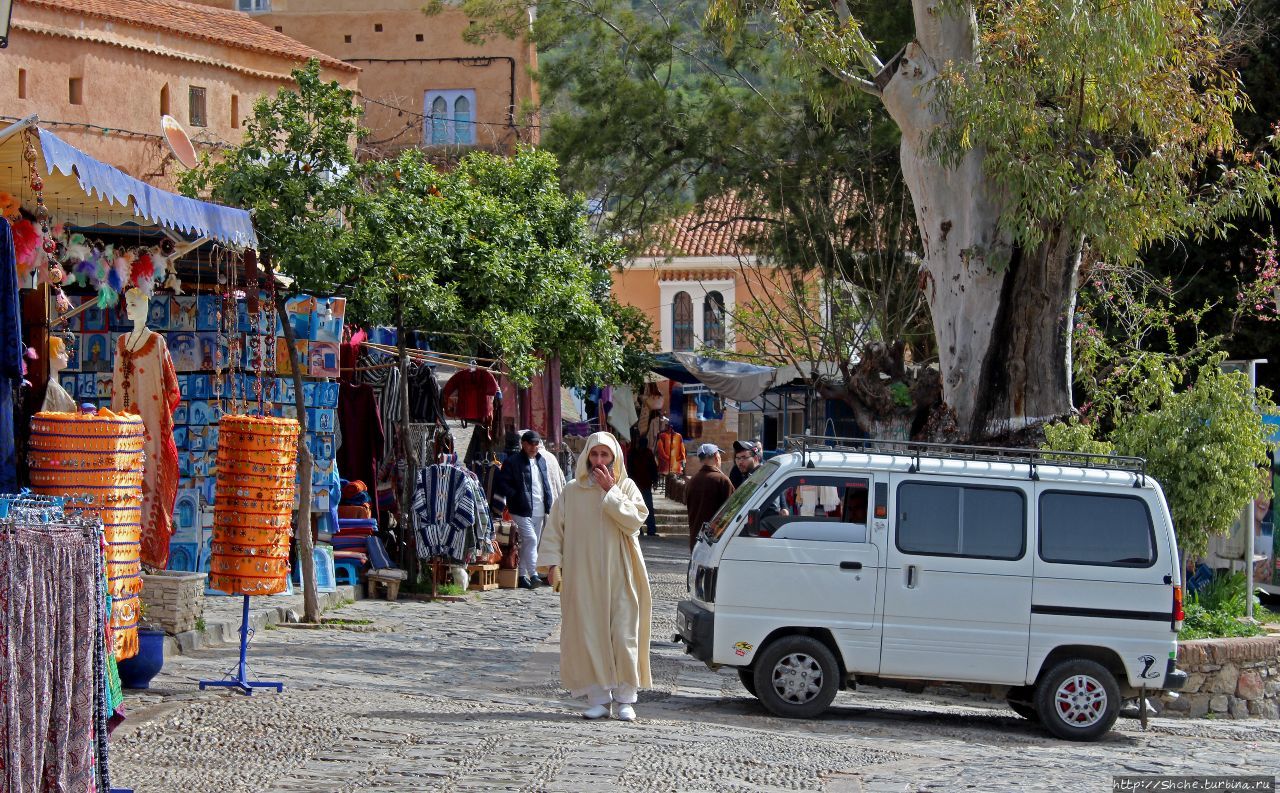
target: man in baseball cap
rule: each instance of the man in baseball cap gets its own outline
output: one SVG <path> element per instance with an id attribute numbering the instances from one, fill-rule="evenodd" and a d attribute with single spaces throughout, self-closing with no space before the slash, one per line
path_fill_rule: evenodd
<path id="1" fill-rule="evenodd" d="M 720 469 L 722 462 L 722 452 L 714 443 L 704 443 L 697 448 L 697 455 L 701 464 L 700 470 L 690 479 L 686 494 L 686 503 L 688 511 L 691 553 L 696 543 L 698 534 L 705 523 L 709 521 L 734 492 L 734 487 L 728 478 Z"/>
<path id="2" fill-rule="evenodd" d="M 761 446 L 758 442 L 752 441 L 735 440 L 733 444 L 734 458 L 734 466 L 729 473 L 729 478 L 735 488 L 739 488 L 742 484 L 761 464 Z"/>

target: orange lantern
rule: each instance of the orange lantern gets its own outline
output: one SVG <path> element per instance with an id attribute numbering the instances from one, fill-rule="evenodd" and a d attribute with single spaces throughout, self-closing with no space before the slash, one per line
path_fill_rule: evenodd
<path id="1" fill-rule="evenodd" d="M 129 659 L 138 652 L 139 593 L 142 589 L 140 551 L 144 426 L 141 418 L 135 415 L 118 415 L 102 409 L 97 414 L 42 412 L 33 416 L 28 453 L 32 489 L 37 493 L 68 498 L 68 507 L 100 518 L 104 527 L 108 589 L 112 599 L 111 625 L 114 637 L 114 653 L 117 660 Z"/>
<path id="2" fill-rule="evenodd" d="M 295 482 L 299 425 L 294 419 L 229 415 L 220 419 L 217 465 L 218 476 L 210 566 L 210 586 L 231 595 L 269 595 L 285 591 L 290 570 L 289 557 Z"/>

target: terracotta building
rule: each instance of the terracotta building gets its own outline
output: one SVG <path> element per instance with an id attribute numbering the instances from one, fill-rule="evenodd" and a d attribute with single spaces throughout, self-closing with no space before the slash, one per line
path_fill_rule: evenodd
<path id="1" fill-rule="evenodd" d="M 198 150 L 240 142 L 244 120 L 258 97 L 291 83 L 290 70 L 312 58 L 320 59 L 324 76 L 356 89 L 359 68 L 323 54 L 258 23 L 244 13 L 173 0 L 14 0 L 9 47 L 0 52 L 0 114 L 7 123 L 36 113 L 44 125 L 81 150 L 132 175 L 162 187 L 172 187 L 177 167 L 161 134 L 160 116 L 170 114 L 185 127 Z"/>
<path id="2" fill-rule="evenodd" d="M 751 352 L 749 345 L 735 335 L 731 316 L 736 307 L 758 304 L 765 291 L 790 288 L 775 277 L 776 269 L 760 264 L 744 240 L 762 229 L 761 221 L 749 219 L 751 213 L 732 196 L 712 199 L 695 211 L 672 220 L 653 234 L 653 242 L 638 256 L 614 272 L 612 292 L 621 303 L 642 309 L 653 323 L 662 352 L 694 352 L 715 348 Z M 695 441 L 711 441 L 727 449 L 735 438 L 762 438 L 767 415 L 773 411 L 770 421 L 787 421 L 789 430 L 799 431 L 803 428 L 802 405 L 773 400 L 741 405 L 720 401 L 709 415 L 719 414 L 719 418 L 697 419 L 697 399 L 707 392 L 704 386 L 682 386 L 666 380 L 658 385 L 668 412 L 683 414 L 678 426 L 692 449 Z"/>
<path id="3" fill-rule="evenodd" d="M 422 11 L 426 0 L 200 0 L 207 3 L 247 11 L 265 26 L 361 68 L 360 85 L 370 134 L 363 144 L 367 154 L 386 154 L 412 147 L 426 147 L 447 158 L 473 147 L 510 153 L 518 141 L 536 142 L 536 128 L 523 113 L 537 103 L 532 73 L 537 61 L 532 45 L 497 37 L 482 45 L 469 45 L 462 38 L 471 21 L 460 10 L 448 5 L 439 13 L 429 16 Z"/>

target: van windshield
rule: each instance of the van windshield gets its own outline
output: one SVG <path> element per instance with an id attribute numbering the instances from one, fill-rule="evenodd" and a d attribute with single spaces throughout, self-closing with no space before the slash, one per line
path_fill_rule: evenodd
<path id="1" fill-rule="evenodd" d="M 712 519 L 709 523 L 711 543 L 718 541 L 733 518 L 763 483 L 772 477 L 779 467 L 777 463 L 772 461 L 757 468 L 730 497 Z"/>

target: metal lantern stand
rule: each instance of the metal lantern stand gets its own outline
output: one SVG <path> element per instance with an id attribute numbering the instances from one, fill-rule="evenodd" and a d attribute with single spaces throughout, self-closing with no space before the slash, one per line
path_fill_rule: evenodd
<path id="1" fill-rule="evenodd" d="M 209 687 L 223 687 L 237 689 L 246 696 L 251 696 L 255 688 L 274 688 L 279 694 L 283 688 L 282 682 L 272 681 L 249 681 L 246 659 L 248 641 L 254 632 L 249 625 L 249 595 L 243 595 L 242 623 L 240 633 L 240 651 L 238 665 L 228 672 L 222 680 L 205 680 L 199 682 L 199 689 L 204 690 Z"/>

